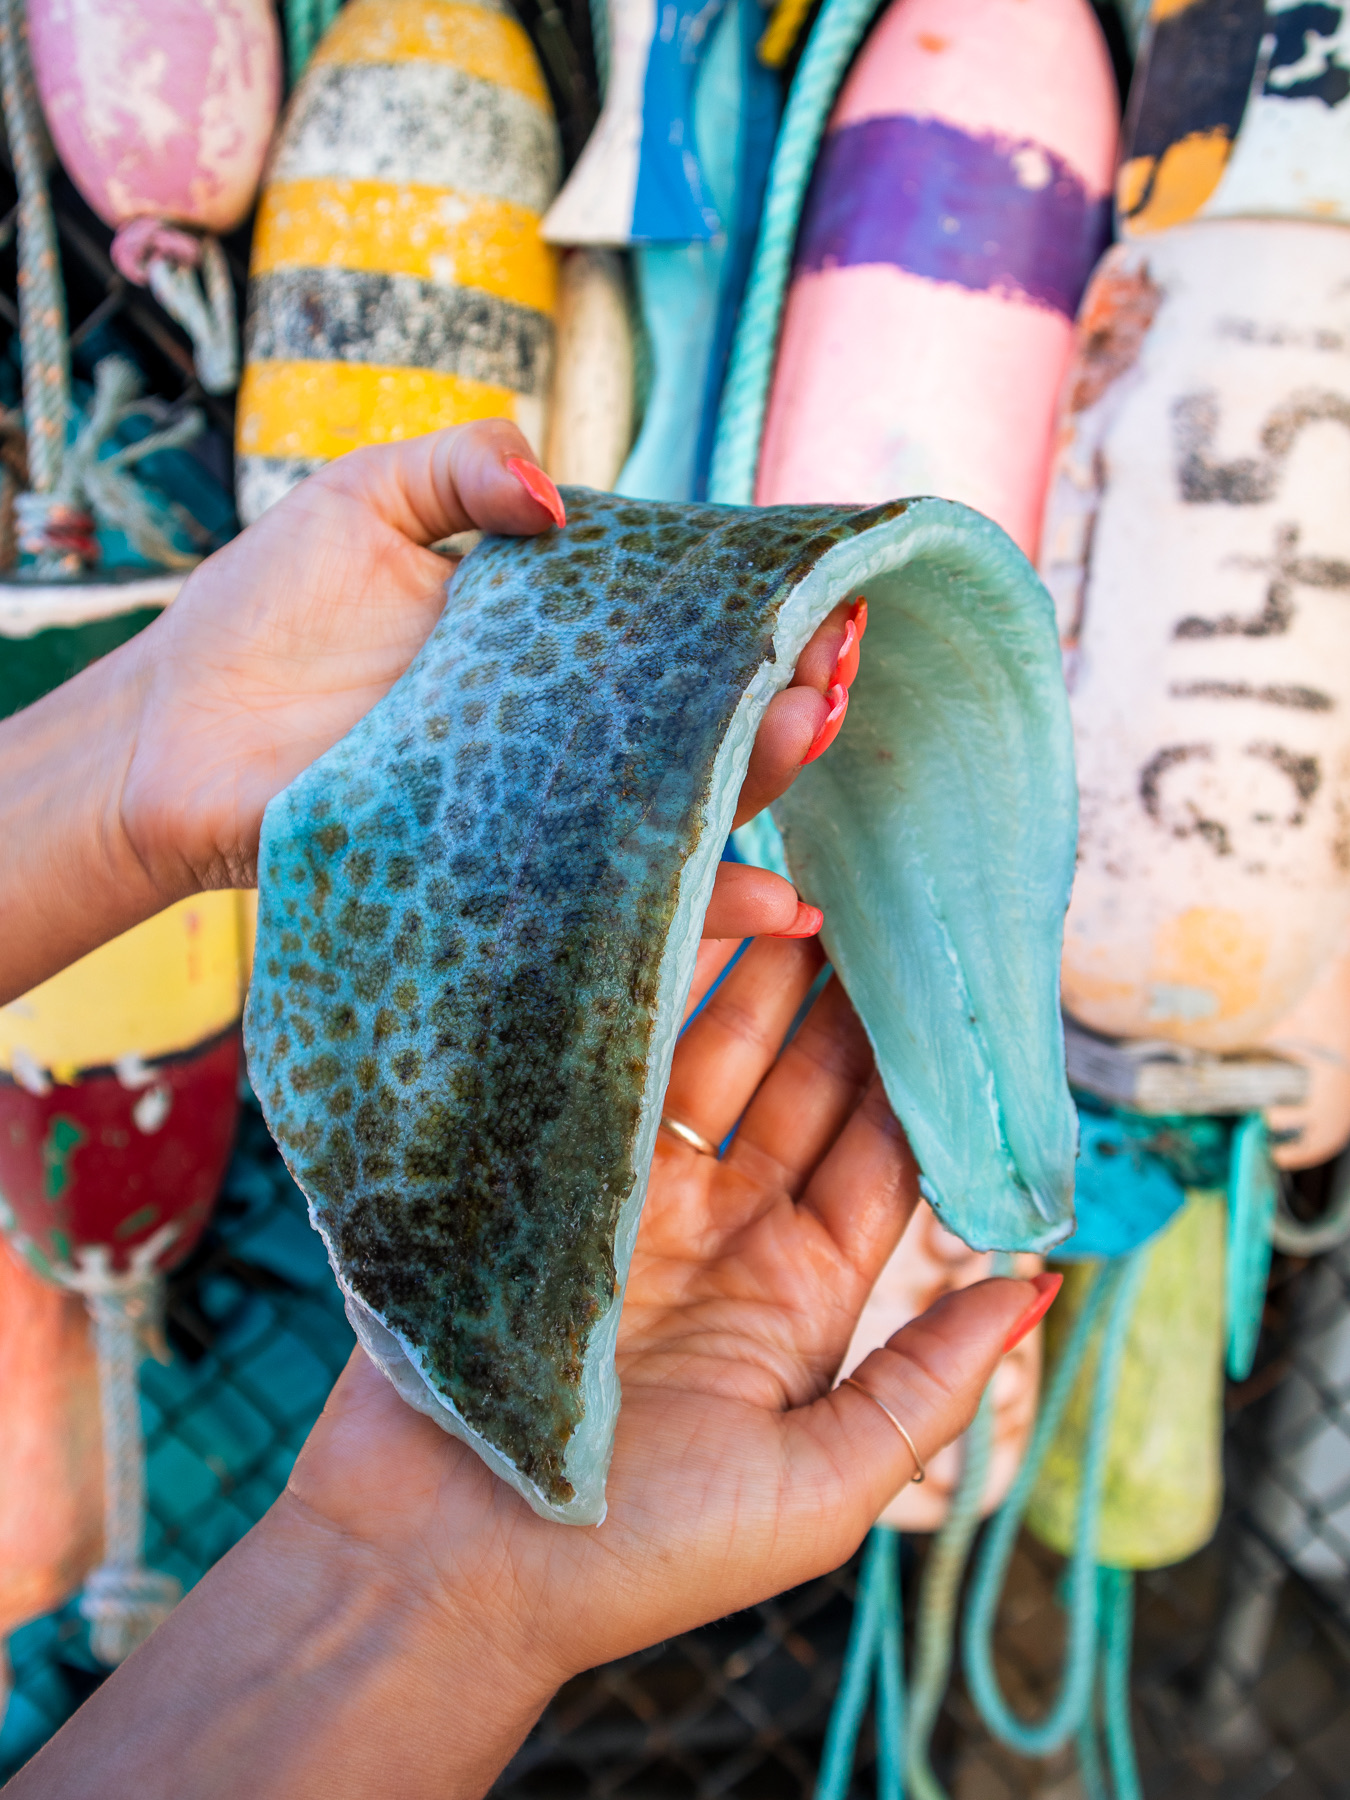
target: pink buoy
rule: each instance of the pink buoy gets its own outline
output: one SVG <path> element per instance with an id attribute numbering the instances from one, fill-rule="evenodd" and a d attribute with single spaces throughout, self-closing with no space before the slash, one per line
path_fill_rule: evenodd
<path id="1" fill-rule="evenodd" d="M 1116 89 L 1106 48 L 1087 0 L 894 0 L 860 55 L 835 109 L 805 206 L 768 413 L 755 499 L 871 502 L 919 492 L 960 500 L 995 518 L 1028 553 L 1035 552 L 1057 394 L 1071 351 L 1074 313 L 1107 233 L 1118 118 Z"/>
<path id="2" fill-rule="evenodd" d="M 124 277 L 150 289 L 193 338 L 199 376 L 208 391 L 227 391 L 237 381 L 237 351 L 232 290 L 216 236 L 240 225 L 253 203 L 277 115 L 281 90 L 280 40 L 270 0 L 29 0 L 29 35 L 35 79 L 54 143 L 74 183 L 94 211 L 117 231 L 111 256 Z"/>

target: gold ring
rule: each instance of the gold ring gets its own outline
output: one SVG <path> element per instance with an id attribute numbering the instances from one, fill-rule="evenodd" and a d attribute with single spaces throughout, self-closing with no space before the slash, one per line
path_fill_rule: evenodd
<path id="1" fill-rule="evenodd" d="M 925 1479 L 925 1470 L 911 1437 L 904 1425 L 878 1397 L 850 1375 L 838 1385 L 851 1385 L 871 1400 L 883 1413 L 901 1436 L 911 1455 L 916 1466 L 916 1473 L 910 1478 L 911 1484 L 921 1484 Z"/>
<path id="2" fill-rule="evenodd" d="M 719 1153 L 716 1146 L 690 1126 L 668 1115 L 661 1115 L 660 1126 L 675 1136 L 698 1153 L 716 1159 Z"/>

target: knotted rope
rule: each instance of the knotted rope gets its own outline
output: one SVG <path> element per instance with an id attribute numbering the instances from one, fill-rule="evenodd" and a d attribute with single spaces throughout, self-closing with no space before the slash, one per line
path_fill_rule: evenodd
<path id="1" fill-rule="evenodd" d="M 239 376 L 238 328 L 233 286 L 224 252 L 218 241 L 210 235 L 200 236 L 156 218 L 137 218 L 118 229 L 109 252 L 118 272 L 136 285 L 148 286 L 163 309 L 183 328 L 193 343 L 195 372 L 205 392 L 219 394 L 236 388 Z"/>

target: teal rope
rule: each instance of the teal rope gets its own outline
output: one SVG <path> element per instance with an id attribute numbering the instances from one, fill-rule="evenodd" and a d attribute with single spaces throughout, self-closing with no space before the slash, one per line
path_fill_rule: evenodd
<path id="1" fill-rule="evenodd" d="M 804 196 L 837 89 L 878 7 L 879 0 L 825 0 L 804 50 L 790 89 L 770 171 L 754 260 L 739 315 L 720 406 L 708 488 L 710 501 L 745 505 L 753 502 L 756 470 L 781 316 Z"/>
<path id="2" fill-rule="evenodd" d="M 1102 1681 L 1107 1749 L 1117 1800 L 1143 1800 L 1130 1721 L 1130 1676 L 1134 1607 L 1134 1576 L 1131 1570 L 1101 1567 L 1099 1573 L 1103 1618 Z"/>
<path id="3" fill-rule="evenodd" d="M 961 1583 L 971 1544 L 980 1525 L 981 1505 L 993 1453 L 996 1415 L 991 1381 L 967 1435 L 962 1475 L 947 1517 L 933 1543 L 925 1570 L 917 1620 L 914 1683 L 907 1748 L 906 1773 L 914 1800 L 947 1800 L 930 1764 L 931 1736 L 948 1683 L 953 1655 L 954 1624 Z"/>
<path id="4" fill-rule="evenodd" d="M 1232 1137 L 1228 1188 L 1228 1236 L 1226 1266 L 1227 1372 L 1232 1380 L 1243 1381 L 1251 1372 L 1258 1343 L 1273 1245 L 1280 1180 L 1271 1158 L 1268 1131 L 1261 1113 L 1252 1113 L 1240 1121 Z"/>
<path id="5" fill-rule="evenodd" d="M 319 41 L 332 24 L 344 0 L 284 0 L 284 7 L 289 73 L 292 86 L 298 83 Z"/>
<path id="6" fill-rule="evenodd" d="M 877 1526 L 869 1535 L 859 1578 L 853 1619 L 838 1692 L 827 1730 L 814 1800 L 846 1800 L 850 1788 L 857 1738 L 867 1701 L 887 1613 L 899 1617 L 899 1590 L 897 1570 L 898 1541 L 896 1534 Z M 882 1694 L 888 1705 L 898 1705 L 899 1696 L 893 1687 L 888 1698 L 884 1684 Z M 885 1800 L 900 1800 L 898 1789 L 887 1795 Z"/>
<path id="7" fill-rule="evenodd" d="M 1093 1284 L 1050 1383 L 1031 1444 L 1006 1501 L 992 1523 L 977 1560 L 963 1648 L 967 1685 L 986 1725 L 995 1736 L 1022 1755 L 1042 1756 L 1055 1751 L 1072 1735 L 1090 1706 L 1097 1630 L 1096 1539 L 1113 1404 L 1124 1348 L 1149 1245 L 1103 1267 Z M 992 1639 L 998 1605 L 1014 1543 L 1035 1480 L 1064 1413 L 1098 1318 L 1105 1317 L 1078 1503 L 1075 1547 L 1069 1570 L 1069 1637 L 1065 1675 L 1059 1694 L 1047 1715 L 1034 1725 L 1018 1718 L 1005 1702 L 993 1664 Z"/>
<path id="8" fill-rule="evenodd" d="M 877 1726 L 877 1800 L 905 1800 L 903 1783 L 905 1727 L 902 1606 L 898 1567 L 900 1534 L 886 1527 L 876 1527 L 890 1542 L 886 1552 L 887 1581 L 878 1651 L 876 1716 Z"/>

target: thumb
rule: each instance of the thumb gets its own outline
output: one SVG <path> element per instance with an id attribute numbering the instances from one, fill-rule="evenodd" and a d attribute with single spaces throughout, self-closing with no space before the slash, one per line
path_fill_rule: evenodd
<path id="1" fill-rule="evenodd" d="M 794 1491 L 804 1495 L 814 1473 L 817 1484 L 812 1506 L 835 1509 L 845 1558 L 916 1470 L 915 1452 L 923 1465 L 969 1426 L 1007 1343 L 1042 1315 L 1060 1285 L 1055 1277 L 1038 1277 L 1035 1281 L 995 1278 L 949 1293 L 866 1358 L 846 1383 L 788 1418 L 805 1480 L 794 1474 Z M 820 1492 L 821 1479 L 836 1483 L 832 1495 Z M 899 1421 L 913 1444 L 912 1450 L 887 1413 Z"/>
<path id="2" fill-rule="evenodd" d="M 404 441 L 355 450 L 323 467 L 309 481 L 370 509 L 385 523 L 419 545 L 429 545 L 459 532 L 476 529 L 514 535 L 533 535 L 566 521 L 556 487 L 538 466 L 535 453 L 515 423 L 497 418 L 449 428 Z"/>

